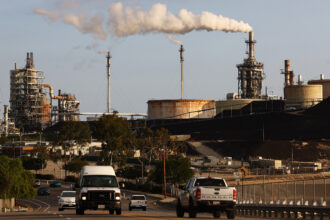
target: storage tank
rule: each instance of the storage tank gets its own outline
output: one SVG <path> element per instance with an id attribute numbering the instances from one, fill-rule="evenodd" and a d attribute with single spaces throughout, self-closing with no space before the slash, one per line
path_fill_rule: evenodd
<path id="1" fill-rule="evenodd" d="M 321 77 L 323 76 L 319 77 L 322 79 L 318 80 L 312 80 L 308 81 L 308 84 L 311 85 L 322 85 L 323 89 L 323 99 L 325 99 L 329 97 L 330 97 L 330 79 L 325 79 Z"/>
<path id="2" fill-rule="evenodd" d="M 148 100 L 148 120 L 157 119 L 179 119 L 200 118 L 210 118 L 214 117 L 216 112 L 215 109 L 215 101 L 210 99 L 174 99 L 170 100 Z"/>
<path id="3" fill-rule="evenodd" d="M 322 85 L 294 85 L 292 86 L 286 86 L 284 89 L 284 96 L 286 103 L 286 107 L 305 108 L 307 108 L 317 104 L 321 101 L 322 101 L 323 97 Z"/>

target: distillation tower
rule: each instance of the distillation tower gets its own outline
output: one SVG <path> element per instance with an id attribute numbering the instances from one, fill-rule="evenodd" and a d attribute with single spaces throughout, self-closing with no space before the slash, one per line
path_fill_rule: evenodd
<path id="1" fill-rule="evenodd" d="M 53 122 L 58 121 L 79 120 L 79 102 L 74 95 L 60 92 L 58 96 L 53 96 L 53 87 L 49 84 L 43 84 L 44 76 L 43 71 L 35 69 L 33 56 L 33 52 L 27 53 L 25 68 L 17 68 L 16 63 L 14 69 L 10 71 L 10 106 L 9 117 L 14 120 L 16 128 L 26 131 L 32 131 L 41 130 L 48 126 Z M 58 106 L 53 106 L 52 99 L 58 99 Z M 44 88 L 49 88 L 49 97 L 48 99 L 47 94 Z"/>
<path id="2" fill-rule="evenodd" d="M 249 40 L 245 41 L 248 47 L 248 58 L 244 59 L 243 63 L 237 65 L 238 71 L 238 93 L 241 98 L 252 99 L 258 99 L 262 98 L 262 82 L 265 75 L 263 69 L 263 63 L 256 61 L 254 54 L 254 44 L 256 43 L 253 32 L 249 32 Z"/>

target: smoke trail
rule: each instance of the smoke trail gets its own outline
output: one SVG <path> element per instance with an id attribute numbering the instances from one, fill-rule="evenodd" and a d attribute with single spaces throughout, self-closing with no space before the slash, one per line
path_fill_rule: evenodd
<path id="1" fill-rule="evenodd" d="M 167 35 L 167 36 L 170 41 L 176 44 L 181 45 L 182 45 L 182 41 L 181 43 L 179 40 L 172 38 L 174 37 L 170 34 Z"/>
<path id="2" fill-rule="evenodd" d="M 210 31 L 241 32 L 248 32 L 252 31 L 252 27 L 249 24 L 219 15 L 216 15 L 206 11 L 196 15 L 186 9 L 182 9 L 175 15 L 167 10 L 167 6 L 163 4 L 156 4 L 151 7 L 149 11 L 144 10 L 140 8 L 132 8 L 128 7 L 124 8 L 122 3 L 118 2 L 111 5 L 109 9 L 109 18 L 106 27 L 110 33 L 115 36 L 122 37 L 137 34 L 143 34 L 156 32 L 170 34 L 185 34 L 195 30 L 199 31 L 203 30 Z M 79 8 L 75 0 L 68 0 L 63 1 L 59 11 L 50 11 L 40 8 L 35 9 L 34 13 L 41 15 L 47 18 L 52 22 L 59 20 L 61 20 L 66 24 L 72 25 L 83 33 L 89 33 L 98 39 L 105 40 L 107 35 L 103 27 L 104 23 L 104 18 L 100 15 L 96 15 L 90 16 L 87 14 L 80 13 L 76 14 L 72 13 L 66 13 L 63 11 Z M 173 38 L 169 37 L 174 43 Z"/>
<path id="3" fill-rule="evenodd" d="M 100 15 L 95 15 L 89 18 L 89 17 L 90 16 L 81 14 L 77 15 L 69 14 L 71 15 L 64 15 L 63 13 L 57 12 L 51 12 L 44 9 L 39 8 L 34 10 L 34 13 L 42 15 L 46 17 L 52 22 L 53 22 L 59 19 L 62 19 L 65 24 L 69 24 L 72 25 L 77 28 L 80 32 L 85 33 L 90 33 L 94 36 L 102 40 L 105 40 L 107 36 L 106 35 L 102 25 L 103 23 L 103 19 Z"/>
<path id="4" fill-rule="evenodd" d="M 96 53 L 101 54 L 106 54 L 110 51 L 108 50 L 101 50 L 103 51 L 99 51 Z"/>
<path id="5" fill-rule="evenodd" d="M 252 31 L 252 27 L 249 24 L 219 15 L 216 15 L 209 12 L 205 11 L 198 15 L 196 15 L 185 9 L 181 9 L 177 15 L 172 14 L 171 12 L 167 11 L 167 6 L 163 4 L 154 4 L 149 11 L 138 8 L 135 9 L 128 7 L 124 9 L 122 3 L 119 2 L 112 5 L 109 10 L 110 14 L 110 18 L 108 22 L 108 28 L 110 29 L 111 33 L 120 37 L 137 34 L 143 34 L 153 32 L 160 32 L 170 34 L 184 34 L 196 30 L 216 31 L 235 32 L 248 32 Z"/>

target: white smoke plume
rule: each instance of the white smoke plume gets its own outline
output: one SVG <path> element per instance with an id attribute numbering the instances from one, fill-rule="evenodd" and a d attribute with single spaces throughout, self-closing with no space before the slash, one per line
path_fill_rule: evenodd
<path id="1" fill-rule="evenodd" d="M 195 30 L 217 31 L 234 32 L 248 32 L 252 31 L 252 27 L 249 24 L 219 15 L 218 15 L 205 11 L 200 14 L 196 15 L 185 9 L 181 9 L 176 16 L 168 11 L 166 5 L 162 4 L 154 4 L 148 12 L 139 8 L 135 8 L 126 7 L 124 10 L 122 3 L 119 2 L 112 5 L 109 10 L 110 14 L 110 18 L 108 22 L 108 28 L 110 29 L 111 33 L 120 37 L 137 34 L 143 34 L 153 32 L 160 32 L 168 34 L 185 34 Z"/>
<path id="2" fill-rule="evenodd" d="M 174 38 L 173 37 L 171 34 L 168 34 L 167 36 L 170 41 L 176 44 L 181 45 L 182 45 L 182 42 Z"/>
<path id="3" fill-rule="evenodd" d="M 107 36 L 106 35 L 102 25 L 103 23 L 103 19 L 101 16 L 97 15 L 90 17 L 88 15 L 80 14 L 76 15 L 72 14 L 66 15 L 60 12 L 52 12 L 41 8 L 34 9 L 34 13 L 42 15 L 46 17 L 52 22 L 53 22 L 59 19 L 62 19 L 65 24 L 69 24 L 72 25 L 77 28 L 80 32 L 85 33 L 90 33 L 97 38 L 102 39 L 100 40 L 105 40 Z"/>
<path id="4" fill-rule="evenodd" d="M 91 16 L 87 13 L 73 13 L 72 9 L 78 10 L 79 6 L 75 0 L 63 0 L 58 11 L 50 11 L 40 8 L 35 9 L 34 13 L 41 15 L 47 18 L 52 22 L 59 20 L 61 20 L 66 24 L 72 25 L 83 33 L 88 33 L 101 40 L 105 40 L 107 36 L 104 25 L 112 35 L 122 37 L 137 34 L 156 33 L 154 32 L 169 34 L 185 34 L 195 30 L 199 31 L 203 30 L 210 31 L 241 32 L 248 32 L 252 31 L 252 27 L 248 24 L 241 21 L 237 21 L 233 19 L 205 11 L 200 14 L 194 14 L 186 9 L 182 9 L 175 15 L 167 10 L 167 6 L 164 4 L 154 4 L 149 11 L 137 8 L 128 7 L 124 8 L 122 3 L 118 2 L 111 5 L 109 9 L 109 18 L 107 23 L 105 24 L 102 16 L 98 14 Z M 174 41 L 176 40 L 169 36 L 170 41 L 176 42 Z M 69 9 L 70 13 L 66 13 Z"/>
<path id="5" fill-rule="evenodd" d="M 99 51 L 96 53 L 101 54 L 106 54 L 110 51 L 108 50 L 101 50 L 103 51 Z"/>

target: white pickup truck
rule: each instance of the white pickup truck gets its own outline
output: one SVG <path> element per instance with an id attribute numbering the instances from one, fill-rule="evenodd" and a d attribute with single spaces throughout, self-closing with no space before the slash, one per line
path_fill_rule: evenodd
<path id="1" fill-rule="evenodd" d="M 195 218 L 198 212 L 208 212 L 213 213 L 214 218 L 220 218 L 221 212 L 226 212 L 228 219 L 235 219 L 235 212 L 237 193 L 236 189 L 233 187 L 228 187 L 226 182 L 223 178 L 201 177 L 192 177 L 188 182 L 184 188 L 179 194 L 177 201 L 177 210 L 176 208 L 177 217 L 183 217 L 185 212 L 188 212 L 190 218 Z"/>

